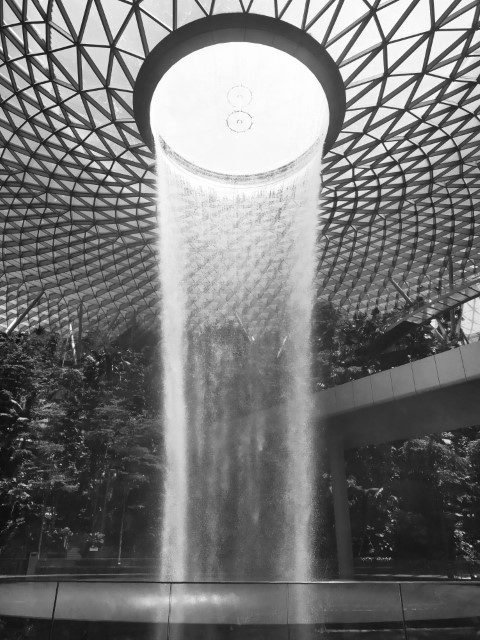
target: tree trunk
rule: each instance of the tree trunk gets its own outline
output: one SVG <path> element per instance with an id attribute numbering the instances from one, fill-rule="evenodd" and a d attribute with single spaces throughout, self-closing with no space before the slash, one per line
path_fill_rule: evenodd
<path id="1" fill-rule="evenodd" d="M 121 522 L 120 527 L 119 540 L 117 560 L 117 564 L 119 565 L 121 564 L 122 546 L 123 542 L 124 522 L 125 517 L 126 505 L 128 493 L 128 489 L 125 487 L 122 504 Z"/>

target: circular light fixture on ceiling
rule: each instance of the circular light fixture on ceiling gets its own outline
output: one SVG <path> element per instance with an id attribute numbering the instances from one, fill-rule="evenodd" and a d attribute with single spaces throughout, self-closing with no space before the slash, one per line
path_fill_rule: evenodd
<path id="1" fill-rule="evenodd" d="M 252 99 L 252 92 L 246 87 L 242 85 L 232 86 L 227 95 L 228 100 L 232 106 L 239 109 L 249 105 Z"/>
<path id="2" fill-rule="evenodd" d="M 243 111 L 235 111 L 230 113 L 226 120 L 228 128 L 232 131 L 236 133 L 242 133 L 247 131 L 251 129 L 253 122 L 252 116 L 248 113 Z"/>
<path id="3" fill-rule="evenodd" d="M 340 131 L 345 111 L 345 91 L 338 69 L 326 52 L 315 40 L 293 26 L 258 15 L 229 14 L 202 19 L 177 30 L 160 43 L 147 58 L 139 73 L 134 91 L 134 111 L 141 135 L 150 148 L 160 144 L 171 159 L 195 173 L 222 180 L 238 182 L 252 182 L 284 175 L 306 163 L 321 146 L 328 151 Z"/>

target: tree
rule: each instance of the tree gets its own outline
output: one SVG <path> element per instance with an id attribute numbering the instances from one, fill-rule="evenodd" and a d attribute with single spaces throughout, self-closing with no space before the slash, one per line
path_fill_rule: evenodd
<path id="1" fill-rule="evenodd" d="M 100 336 L 85 336 L 82 357 L 76 365 L 63 355 L 60 337 L 42 330 L 0 337 L 0 554 L 23 555 L 30 551 L 63 552 L 68 545 L 81 546 L 84 551 L 96 546 L 112 557 L 156 555 L 160 528 L 163 461 L 160 389 L 162 376 L 157 334 L 131 331 L 112 344 Z M 479 561 L 480 551 L 480 439 L 476 427 L 449 434 L 443 434 L 347 452 L 347 469 L 355 555 L 392 558 L 402 561 L 418 559 L 447 563 L 458 557 Z M 328 302 L 316 304 L 312 332 L 313 388 L 321 389 L 456 346 L 457 338 L 451 330 L 442 336 L 426 324 L 386 341 L 386 329 L 391 317 L 383 317 L 375 310 L 372 314 L 358 313 L 350 319 Z M 241 413 L 282 401 L 284 368 L 282 336 L 267 332 L 252 341 L 237 324 L 227 324 L 207 336 L 199 365 L 208 370 L 210 359 L 221 357 L 226 369 L 221 388 L 231 396 L 232 411 Z M 328 472 L 318 473 L 318 509 L 324 512 L 323 526 L 317 533 L 318 555 L 333 554 L 332 517 Z M 218 408 L 213 401 L 204 409 L 214 416 Z M 217 392 L 218 381 L 210 380 L 212 398 Z"/>
<path id="2" fill-rule="evenodd" d="M 448 563 L 457 558 L 477 558 L 479 553 L 480 461 L 478 428 L 428 436 L 410 441 L 367 447 L 346 452 L 346 456 L 354 552 L 356 556 L 387 557 L 410 562 L 417 560 Z M 332 386 L 458 346 L 458 334 L 448 329 L 442 335 L 428 324 L 412 327 L 388 342 L 384 333 L 394 314 L 381 316 L 376 309 L 369 315 L 359 312 L 352 318 L 345 317 L 340 310 L 327 303 L 318 303 L 315 314 L 314 332 L 315 374 L 317 388 Z"/>
<path id="3" fill-rule="evenodd" d="M 147 519 L 158 520 L 160 491 L 153 495 L 145 487 L 158 488 L 161 459 L 161 433 L 157 402 L 147 381 L 149 370 L 155 378 L 155 359 L 142 353 L 110 345 L 106 348 L 86 345 L 83 358 L 77 367 L 66 366 L 59 348 L 61 340 L 40 330 L 32 333 L 3 336 L 0 346 L 2 357 L 0 368 L 1 471 L 0 484 L 0 511 L 3 524 L 0 529 L 0 547 L 4 555 L 25 550 L 59 549 L 71 541 L 98 534 L 113 546 L 117 544 L 121 518 L 124 538 L 128 544 L 131 530 L 151 530 Z M 144 536 L 151 550 L 154 543 L 150 536 Z"/>

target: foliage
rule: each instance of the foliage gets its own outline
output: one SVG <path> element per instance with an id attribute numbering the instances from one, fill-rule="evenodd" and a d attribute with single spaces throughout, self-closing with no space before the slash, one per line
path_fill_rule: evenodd
<path id="1" fill-rule="evenodd" d="M 427 436 L 414 440 L 367 447 L 346 453 L 350 508 L 355 557 L 390 558 L 405 562 L 449 563 L 458 558 L 480 561 L 480 435 L 476 427 L 453 432 Z M 341 311 L 328 304 L 319 303 L 316 310 L 314 327 L 316 388 L 332 386 L 458 346 L 458 337 L 448 325 L 449 318 L 442 319 L 447 327 L 442 336 L 432 325 L 417 326 L 393 339 L 386 350 L 375 346 L 385 344 L 385 330 L 391 319 L 391 315 L 381 316 L 375 309 L 372 314 L 358 313 L 351 319 L 344 317 Z"/>
<path id="2" fill-rule="evenodd" d="M 381 315 L 375 307 L 370 315 L 359 311 L 352 317 L 347 316 L 329 302 L 319 301 L 315 307 L 313 317 L 313 371 L 316 388 L 329 387 L 362 377 L 391 367 L 396 366 L 447 350 L 458 345 L 458 337 L 441 336 L 432 325 L 427 324 L 408 327 L 388 341 L 386 334 L 389 324 L 396 316 L 395 312 Z"/>
<path id="3" fill-rule="evenodd" d="M 149 334 L 129 335 L 114 346 L 98 335 L 85 338 L 80 361 L 75 365 L 66 354 L 64 342 L 55 335 L 39 330 L 26 334 L 0 335 L 0 555 L 25 556 L 30 551 L 61 553 L 74 546 L 87 556 L 93 548 L 105 555 L 116 556 L 118 552 L 145 557 L 155 553 L 159 529 L 162 464 L 162 435 L 159 392 L 161 372 L 158 368 L 157 339 Z M 438 435 L 347 452 L 347 469 L 355 555 L 365 557 L 390 557 L 403 561 L 449 562 L 458 557 L 480 562 L 480 438 L 475 427 L 454 433 Z M 376 312 L 348 317 L 328 303 L 317 303 L 313 322 L 314 387 L 324 388 L 456 346 L 456 337 L 449 330 L 442 336 L 430 326 L 423 326 L 401 333 L 387 343 L 385 329 L 390 319 Z M 281 398 L 282 337 L 268 334 L 255 341 L 247 340 L 239 327 L 228 325 L 215 336 L 216 353 L 205 352 L 205 358 L 221 356 L 230 366 L 227 381 L 232 393 L 238 395 L 238 412 L 247 411 L 254 400 L 237 390 L 252 388 L 260 405 L 276 402 Z M 316 542 L 319 548 L 332 550 L 332 506 L 329 500 L 329 476 L 325 471 L 317 478 L 325 520 Z"/>
<path id="4" fill-rule="evenodd" d="M 144 546 L 144 553 L 151 553 L 154 545 L 150 521 L 158 518 L 158 492 L 152 493 L 151 486 L 158 486 L 161 462 L 161 432 L 158 413 L 158 403 L 145 379 L 153 365 L 150 354 L 112 347 L 87 350 L 77 367 L 67 366 L 59 353 L 60 342 L 55 336 L 37 331 L 32 333 L 1 337 L 0 392 L 1 457 L 0 498 L 0 547 L 5 555 L 39 549 L 53 550 L 74 545 L 88 548 L 93 535 L 114 547 L 118 540 L 119 520 L 126 517 L 124 544 L 127 548 L 135 542 Z"/>

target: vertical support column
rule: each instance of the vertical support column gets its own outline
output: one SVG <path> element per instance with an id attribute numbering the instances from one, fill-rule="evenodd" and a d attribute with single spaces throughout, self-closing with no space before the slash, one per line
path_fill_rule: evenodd
<path id="1" fill-rule="evenodd" d="M 111 333 L 120 315 L 120 309 L 118 309 L 115 314 L 113 318 L 108 325 L 106 332 L 107 337 L 110 341 L 111 335 Z"/>
<path id="2" fill-rule="evenodd" d="M 339 574 L 339 578 L 344 579 L 353 579 L 354 575 L 350 516 L 347 491 L 347 482 L 345 470 L 344 448 L 342 442 L 334 436 L 329 439 L 329 450 L 330 466 L 334 507 L 335 529 Z"/>
<path id="3" fill-rule="evenodd" d="M 83 340 L 83 314 L 84 308 L 83 301 L 81 301 L 78 308 L 78 323 L 77 346 L 77 356 L 79 361 L 81 360 L 83 349 L 82 338 Z"/>
<path id="4" fill-rule="evenodd" d="M 28 314 L 39 302 L 44 293 L 43 288 L 38 295 L 34 299 L 31 303 L 27 305 L 26 309 L 20 314 L 10 323 L 6 329 L 6 335 L 11 334 L 14 330 L 23 320 Z"/>
<path id="5" fill-rule="evenodd" d="M 451 293 L 454 288 L 454 267 L 452 253 L 448 257 L 448 265 L 449 285 L 449 289 Z M 455 312 L 455 306 L 450 309 L 450 336 L 453 340 L 456 336 L 457 330 L 457 326 Z"/>
<path id="6" fill-rule="evenodd" d="M 74 364 L 76 367 L 77 363 L 77 360 L 76 347 L 73 329 L 72 323 L 69 323 L 69 336 L 72 353 L 73 357 Z"/>
<path id="7" fill-rule="evenodd" d="M 172 24 L 174 31 L 177 27 L 178 15 L 177 0 L 172 0 Z"/>
<path id="8" fill-rule="evenodd" d="M 413 301 L 402 288 L 397 282 L 390 277 L 390 280 L 396 290 L 404 299 L 408 304 L 413 304 Z"/>

